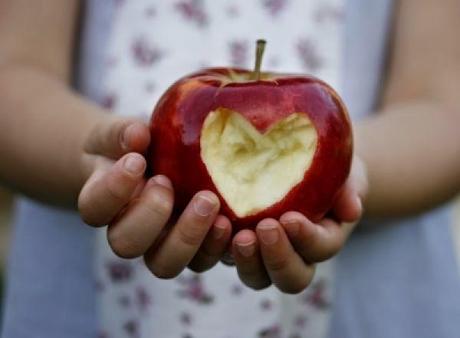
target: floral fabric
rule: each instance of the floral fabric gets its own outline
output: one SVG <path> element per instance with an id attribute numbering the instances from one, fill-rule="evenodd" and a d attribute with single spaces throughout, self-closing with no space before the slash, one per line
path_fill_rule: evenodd
<path id="1" fill-rule="evenodd" d="M 120 114 L 148 119 L 161 93 L 179 77 L 203 67 L 229 65 L 252 68 L 256 38 L 265 38 L 268 42 L 262 69 L 276 71 L 314 74 L 337 88 L 340 74 L 342 18 L 342 0 L 188 0 L 159 1 L 149 0 L 111 0 L 116 2 L 116 8 L 106 64 L 105 86 L 107 91 L 102 103 Z M 158 280 L 146 269 L 142 260 L 123 260 L 115 257 L 106 244 L 105 235 L 101 234 L 97 242 L 98 248 L 96 272 L 98 281 L 98 299 L 102 316 L 99 338 L 270 338 L 316 338 L 325 337 L 330 316 L 331 294 L 333 283 L 333 262 L 319 264 L 314 282 L 305 292 L 295 296 L 283 295 L 273 287 L 257 292 L 247 288 L 240 282 L 234 268 L 218 265 L 209 272 L 198 275 L 186 270 L 179 277 L 172 280 Z"/>

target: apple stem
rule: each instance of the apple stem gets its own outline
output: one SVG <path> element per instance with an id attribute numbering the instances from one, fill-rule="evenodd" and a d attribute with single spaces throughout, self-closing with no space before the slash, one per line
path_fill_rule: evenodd
<path id="1" fill-rule="evenodd" d="M 257 81 L 259 81 L 261 76 L 261 65 L 264 52 L 266 43 L 266 41 L 262 39 L 258 39 L 256 43 L 256 56 L 255 65 L 252 77 Z"/>

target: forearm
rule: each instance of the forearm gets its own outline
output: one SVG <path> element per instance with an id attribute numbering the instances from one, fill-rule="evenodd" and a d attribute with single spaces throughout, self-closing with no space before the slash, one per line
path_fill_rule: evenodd
<path id="1" fill-rule="evenodd" d="M 103 116 L 103 110 L 87 102 L 70 90 L 64 82 L 37 68 L 17 66 L 0 69 L 0 124 L 2 128 L 0 135 L 0 154 L 2 161 L 0 168 L 0 182 L 15 190 L 48 203 L 70 206 L 76 205 L 76 198 L 84 180 L 81 164 L 83 141 L 89 131 Z"/>
<path id="2" fill-rule="evenodd" d="M 448 200 L 460 191 L 460 134 L 458 130 L 460 123 L 459 113 L 454 110 L 450 111 L 441 105 L 429 101 L 425 102 L 418 101 L 384 107 L 381 113 L 359 123 L 355 127 L 356 151 L 363 159 L 367 167 L 369 182 L 369 191 L 364 203 L 367 214 L 371 217 L 380 217 L 403 216 L 418 213 L 436 206 Z"/>

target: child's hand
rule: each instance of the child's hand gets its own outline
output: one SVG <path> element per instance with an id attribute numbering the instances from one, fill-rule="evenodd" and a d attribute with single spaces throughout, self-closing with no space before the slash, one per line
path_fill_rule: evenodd
<path id="1" fill-rule="evenodd" d="M 121 257 L 132 258 L 143 255 L 147 265 L 156 276 L 163 278 L 170 278 L 176 276 L 188 265 L 204 241 L 203 248 L 195 259 L 203 269 L 209 268 L 219 261 L 228 244 L 231 232 L 231 226 L 227 219 L 217 215 L 219 210 L 219 201 L 216 195 L 209 191 L 204 191 L 197 193 L 173 227 L 166 227 L 173 208 L 174 193 L 171 183 L 167 177 L 159 175 L 145 181 L 144 174 L 147 164 L 141 153 L 145 153 L 150 141 L 150 134 L 147 126 L 139 121 L 109 117 L 91 131 L 86 141 L 82 162 L 84 175 L 87 179 L 80 193 L 78 202 L 81 216 L 86 223 L 95 226 L 103 226 L 108 224 L 108 242 L 115 253 Z"/>
<path id="2" fill-rule="evenodd" d="M 333 207 L 332 214 L 334 218 L 325 218 L 318 224 L 314 224 L 301 214 L 296 212 L 286 212 L 279 220 L 271 219 L 262 220 L 257 226 L 255 232 L 250 230 L 242 230 L 233 238 L 232 253 L 241 280 L 248 286 L 255 289 L 261 289 L 273 284 L 282 291 L 288 293 L 298 293 L 307 287 L 313 278 L 315 263 L 323 261 L 335 255 L 342 247 L 362 214 L 362 206 L 361 201 L 367 191 L 367 178 L 363 164 L 359 159 L 355 158 L 350 176 Z"/>

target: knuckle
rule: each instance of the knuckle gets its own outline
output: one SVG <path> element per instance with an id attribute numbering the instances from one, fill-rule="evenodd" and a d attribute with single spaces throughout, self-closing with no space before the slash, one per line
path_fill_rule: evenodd
<path id="1" fill-rule="evenodd" d="M 130 241 L 118 231 L 108 231 L 107 238 L 110 246 L 112 250 L 118 257 L 125 258 L 134 258 L 140 256 L 142 253 L 140 249 L 134 243 Z"/>
<path id="2" fill-rule="evenodd" d="M 131 189 L 130 185 L 123 184 L 120 183 L 127 181 L 123 179 L 121 180 L 117 179 L 114 175 L 110 175 L 106 185 L 106 190 L 109 198 L 113 200 L 118 200 L 116 201 L 124 200 L 127 196 Z"/>
<path id="3" fill-rule="evenodd" d="M 88 225 L 93 226 L 101 226 L 106 224 L 102 222 L 96 217 L 96 216 L 93 210 L 93 206 L 88 199 L 83 198 L 79 198 L 78 203 L 78 211 L 83 222 Z"/>
<path id="4" fill-rule="evenodd" d="M 342 241 L 337 241 L 333 243 L 332 243 L 321 252 L 318 255 L 316 259 L 318 261 L 324 261 L 329 259 L 333 257 L 343 248 L 344 244 Z"/>
<path id="5" fill-rule="evenodd" d="M 164 189 L 162 189 L 166 191 L 160 191 L 156 190 L 150 194 L 146 200 L 145 204 L 151 214 L 154 218 L 158 218 L 165 221 L 170 217 L 173 208 L 173 204 L 172 199 L 169 193 Z"/>
<path id="6" fill-rule="evenodd" d="M 114 122 L 112 126 L 109 130 L 109 140 L 110 140 L 115 143 L 113 144 L 118 144 L 121 140 L 122 139 L 122 135 L 128 122 L 124 120 L 118 120 Z"/>
<path id="7" fill-rule="evenodd" d="M 180 227 L 180 225 L 177 229 L 178 235 L 180 241 L 188 246 L 197 246 L 201 244 L 203 240 L 203 237 L 201 232 L 196 229 L 196 227 Z"/>
<path id="8" fill-rule="evenodd" d="M 276 272 L 283 270 L 288 266 L 289 262 L 288 258 L 286 257 L 274 257 L 270 259 L 266 259 L 265 262 L 267 269 L 271 271 Z"/>

